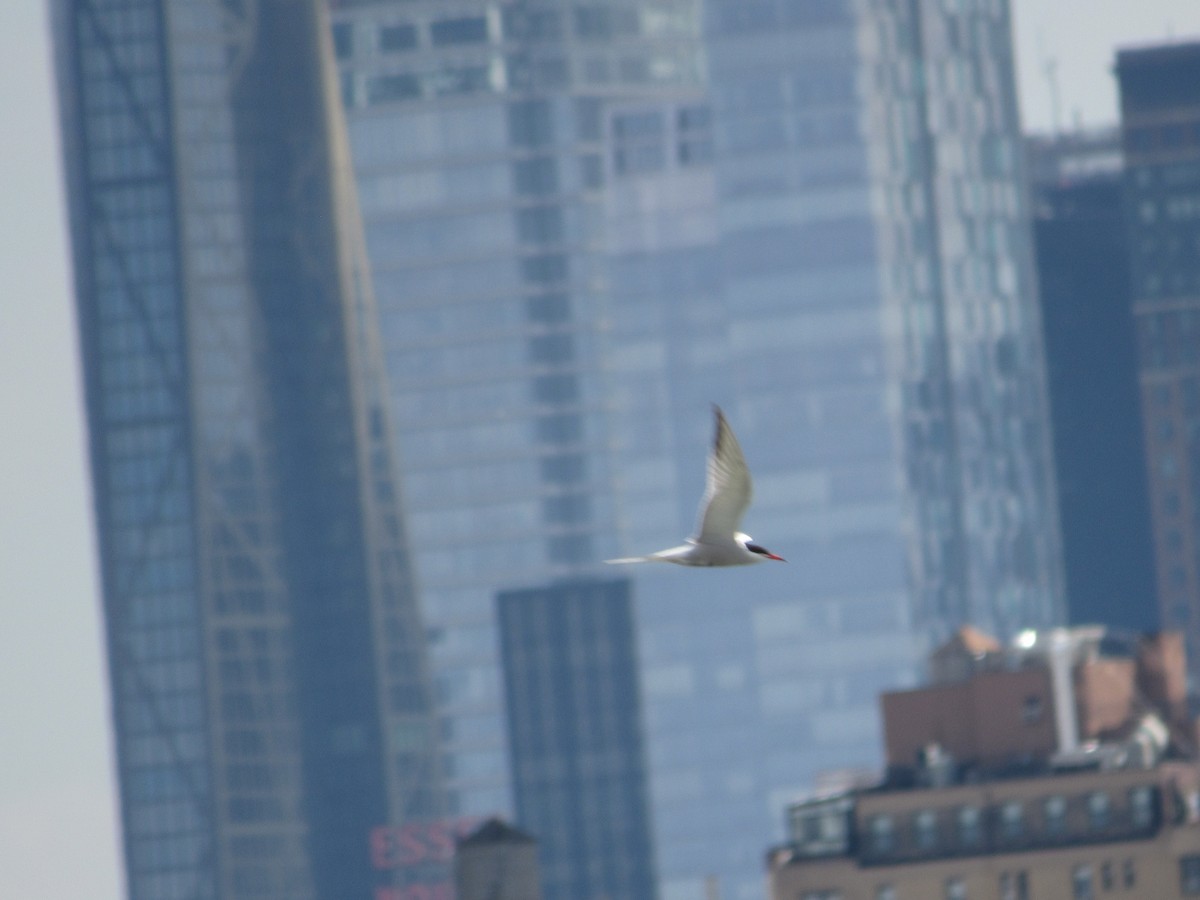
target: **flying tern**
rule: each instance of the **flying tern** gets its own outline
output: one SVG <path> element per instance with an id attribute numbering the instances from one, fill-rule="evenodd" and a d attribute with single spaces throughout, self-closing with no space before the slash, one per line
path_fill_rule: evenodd
<path id="1" fill-rule="evenodd" d="M 701 567 L 746 565 L 767 560 L 785 561 L 781 557 L 767 550 L 738 529 L 752 498 L 752 480 L 740 446 L 721 409 L 714 405 L 715 433 L 708 459 L 706 491 L 700 505 L 696 532 L 685 544 L 643 556 L 606 560 L 613 564 L 648 562 L 664 562 Z"/>

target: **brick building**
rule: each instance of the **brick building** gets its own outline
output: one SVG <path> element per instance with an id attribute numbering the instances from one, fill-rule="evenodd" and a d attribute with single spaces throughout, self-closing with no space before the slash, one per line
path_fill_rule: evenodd
<path id="1" fill-rule="evenodd" d="M 1200 775 L 1183 699 L 1185 665 L 1181 635 L 1171 633 L 1119 639 L 1097 627 L 1024 634 L 1008 649 L 967 628 L 931 657 L 932 683 L 920 689 L 886 694 L 881 698 L 888 770 L 881 784 L 817 796 L 788 808 L 788 843 L 767 855 L 772 900 L 1036 900 L 1092 900 L 1103 892 L 1132 897 L 1172 898 L 1200 895 Z"/>

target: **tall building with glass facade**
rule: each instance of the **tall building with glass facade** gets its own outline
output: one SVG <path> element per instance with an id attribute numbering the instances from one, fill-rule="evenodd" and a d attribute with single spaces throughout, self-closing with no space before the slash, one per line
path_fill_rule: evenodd
<path id="1" fill-rule="evenodd" d="M 516 817 L 539 837 L 544 900 L 574 900 L 581 897 L 619 897 L 628 900 L 656 900 L 656 890 L 648 800 L 637 652 L 630 580 L 566 581 L 543 587 L 500 592 L 497 606 Z"/>
<path id="2" fill-rule="evenodd" d="M 793 562 L 786 566 L 699 572 L 649 567 L 633 574 L 657 870 L 662 900 L 700 896 L 715 880 L 725 898 L 760 896 L 762 848 L 774 838 L 778 808 L 828 768 L 877 763 L 876 694 L 912 681 L 923 649 L 967 621 L 996 634 L 1062 621 L 1058 540 L 1031 247 L 1014 90 L 1007 4 L 810 0 L 663 0 L 590 4 L 337 0 L 333 26 L 399 431 L 416 578 L 429 621 L 450 795 L 459 813 L 513 812 L 494 601 L 498 592 L 602 573 L 603 558 L 662 548 L 692 531 L 715 401 L 725 407 L 755 474 L 757 495 L 745 528 Z"/>
<path id="3" fill-rule="evenodd" d="M 1115 129 L 1035 138 L 1028 140 L 1040 300 L 1042 306 L 1062 537 L 1068 620 L 1073 625 L 1098 624 L 1134 632 L 1158 631 L 1159 624 L 1136 353 L 1130 286 L 1130 242 L 1124 214 L 1124 174 L 1119 132 Z"/>
<path id="4" fill-rule="evenodd" d="M 424 643 L 406 554 L 388 406 L 326 19 L 316 0 L 270 0 L 242 5 L 208 0 L 55 0 L 53 12 L 93 477 L 129 897 L 169 899 L 399 898 L 414 883 L 445 881 L 445 867 L 418 855 L 388 853 L 389 835 L 443 814 Z"/>
<path id="5" fill-rule="evenodd" d="M 1154 541 L 1155 567 L 1162 626 L 1183 631 L 1188 641 L 1190 679 L 1194 685 L 1200 673 L 1200 448 L 1200 257 L 1195 253 L 1200 235 L 1200 43 L 1189 42 L 1121 51 L 1116 58 L 1121 101 L 1121 133 L 1125 162 L 1126 218 L 1131 257 L 1133 313 L 1136 330 L 1143 427 Z"/>
<path id="6" fill-rule="evenodd" d="M 616 317 L 609 308 L 608 184 L 612 171 L 656 171 L 665 126 L 702 104 L 695 4 L 633 3 L 574 8 L 539 3 L 343 2 L 335 3 L 334 42 L 340 53 L 342 82 L 402 446 L 406 501 L 423 604 L 429 618 L 451 792 L 460 811 L 475 814 L 511 809 L 494 616 L 496 590 L 590 572 L 617 550 L 617 495 L 610 457 L 611 414 L 605 382 Z M 703 122 L 677 126 L 700 137 L 687 143 L 704 163 Z M 608 152 L 610 128 L 626 135 L 620 159 Z M 661 526 L 673 524 L 673 512 L 657 507 Z M 642 98 L 659 105 L 647 114 Z"/>

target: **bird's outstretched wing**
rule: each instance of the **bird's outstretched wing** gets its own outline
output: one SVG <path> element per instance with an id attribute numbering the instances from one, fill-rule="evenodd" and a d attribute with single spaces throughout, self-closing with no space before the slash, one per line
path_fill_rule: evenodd
<path id="1" fill-rule="evenodd" d="M 738 441 L 719 407 L 714 405 L 715 423 L 715 435 L 708 459 L 706 491 L 700 506 L 695 540 L 730 540 L 738 532 L 741 520 L 752 499 L 752 480 Z"/>

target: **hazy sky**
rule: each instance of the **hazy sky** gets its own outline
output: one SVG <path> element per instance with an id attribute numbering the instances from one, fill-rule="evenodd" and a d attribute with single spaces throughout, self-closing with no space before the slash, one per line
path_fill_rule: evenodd
<path id="1" fill-rule="evenodd" d="M 106 690 L 83 446 L 83 433 L 48 42 L 41 0 L 3 0 L 0 9 L 0 215 L 0 561 L 0 898 L 85 897 L 91 900 L 117 900 L 121 895 Z M 1114 46 L 1200 35 L 1200 0 L 1013 0 L 1024 121 L 1035 130 L 1048 130 L 1053 120 L 1044 63 L 1055 60 L 1062 123 L 1102 124 L 1115 121 L 1116 107 L 1111 65 Z"/>

